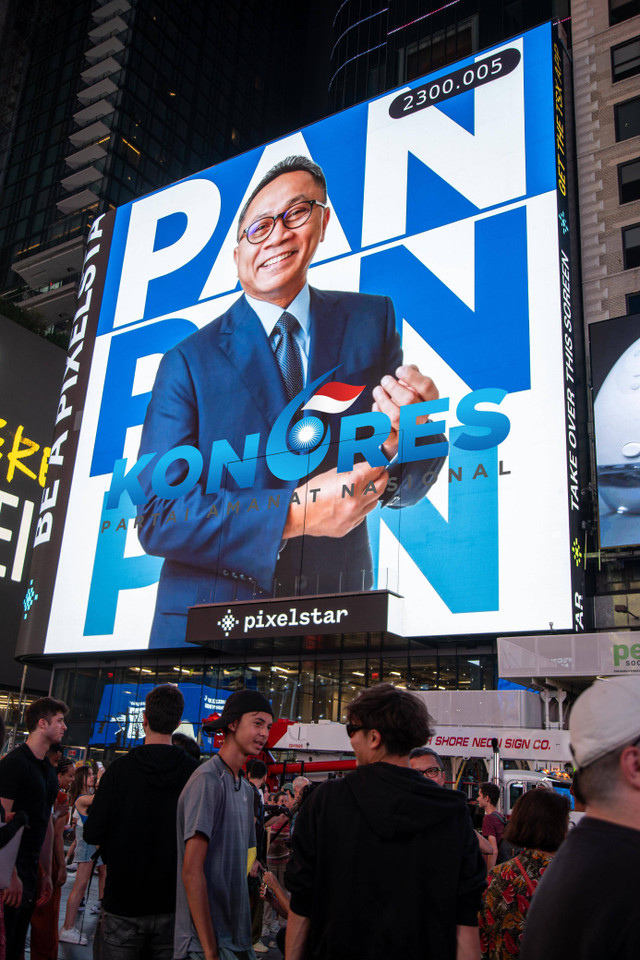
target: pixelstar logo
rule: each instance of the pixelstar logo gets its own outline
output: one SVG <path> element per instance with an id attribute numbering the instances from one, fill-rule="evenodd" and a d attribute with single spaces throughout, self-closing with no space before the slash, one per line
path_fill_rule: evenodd
<path id="1" fill-rule="evenodd" d="M 146 453 L 127 470 L 127 459 L 116 460 L 106 503 L 107 510 L 118 508 L 122 494 L 127 493 L 134 504 L 142 504 L 148 499 L 140 483 L 140 475 L 153 464 L 151 484 L 153 494 L 162 499 L 174 499 L 185 495 L 202 481 L 206 467 L 206 494 L 220 490 L 225 467 L 240 489 L 253 487 L 262 441 L 261 433 L 246 434 L 242 457 L 225 438 L 214 441 L 206 464 L 202 451 L 191 445 L 179 445 L 160 456 L 156 453 Z M 299 416 L 300 410 L 310 409 L 325 413 L 338 413 L 349 408 L 365 388 L 337 382 L 327 384 L 337 367 L 310 383 L 287 404 L 276 420 L 266 440 L 266 464 L 273 477 L 286 482 L 298 481 L 312 474 L 323 462 L 332 440 L 330 426 L 317 416 Z M 363 457 L 373 467 L 386 466 L 388 462 L 380 447 L 393 428 L 390 418 L 382 412 L 373 411 L 340 418 L 337 473 L 347 473 L 353 469 L 357 457 Z M 477 409 L 478 402 L 500 404 L 508 392 L 499 388 L 486 388 L 469 393 L 456 407 L 456 417 L 467 429 L 458 432 L 453 444 L 462 450 L 477 451 L 496 447 L 509 433 L 510 421 L 503 413 Z M 447 456 L 449 443 L 445 441 L 433 442 L 426 447 L 422 441 L 443 433 L 446 427 L 444 419 L 419 423 L 424 417 L 449 410 L 449 399 L 441 398 L 400 407 L 398 464 Z M 185 463 L 183 479 L 170 485 L 166 475 L 177 462 Z"/>

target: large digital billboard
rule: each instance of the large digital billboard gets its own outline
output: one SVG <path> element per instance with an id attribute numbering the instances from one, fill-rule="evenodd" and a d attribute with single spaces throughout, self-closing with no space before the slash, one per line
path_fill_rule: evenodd
<path id="1" fill-rule="evenodd" d="M 65 355 L 62 350 L 0 314 L 0 624 L 0 673 L 3 685 L 19 687 L 23 668 L 14 659 L 20 624 L 29 608 L 33 594 L 29 582 L 31 548 L 41 497 L 46 485 L 47 468 L 53 425 L 65 363 Z M 50 676 L 43 671 L 31 670 L 27 682 L 30 689 L 48 691 Z"/>
<path id="2" fill-rule="evenodd" d="M 195 604 L 388 589 L 402 596 L 401 633 L 408 637 L 584 627 L 582 576 L 579 337 L 572 292 L 570 142 L 562 46 L 548 25 L 189 178 L 96 219 L 89 237 L 51 461 L 57 487 L 39 520 L 33 572 L 40 595 L 22 632 L 25 652 L 99 651 L 184 645 L 187 609 Z M 82 410 L 79 436 L 70 429 Z"/>
<path id="3" fill-rule="evenodd" d="M 600 547 L 635 546 L 640 543 L 640 404 L 637 393 L 640 382 L 640 315 L 612 319 L 590 325 L 589 329 L 594 408 Z"/>

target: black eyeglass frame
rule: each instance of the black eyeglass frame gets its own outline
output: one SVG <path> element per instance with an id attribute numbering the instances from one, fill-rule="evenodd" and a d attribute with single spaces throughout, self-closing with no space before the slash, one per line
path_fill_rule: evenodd
<path id="1" fill-rule="evenodd" d="M 297 201 L 281 213 L 275 216 L 267 216 L 261 217 L 254 221 L 246 228 L 242 232 L 238 240 L 238 244 L 244 236 L 251 245 L 257 245 L 263 242 L 270 236 L 275 228 L 276 223 L 280 218 L 287 229 L 297 229 L 307 223 L 312 215 L 314 206 L 320 207 L 327 210 L 328 204 L 315 199 L 309 200 L 304 199 Z M 307 216 L 297 224 L 291 225 L 286 223 L 286 218 L 289 213 L 302 204 L 308 204 L 309 208 Z M 257 240 L 251 240 L 249 232 L 251 229 L 259 224 L 270 220 L 272 222 L 271 227 L 268 232 L 264 236 Z"/>
<path id="2" fill-rule="evenodd" d="M 422 775 L 427 777 L 431 779 L 435 779 L 438 775 L 444 772 L 442 767 L 438 766 L 432 766 L 419 771 Z"/>

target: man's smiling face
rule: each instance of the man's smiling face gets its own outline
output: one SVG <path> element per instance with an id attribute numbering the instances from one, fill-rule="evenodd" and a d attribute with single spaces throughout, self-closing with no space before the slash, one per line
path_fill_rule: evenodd
<path id="1" fill-rule="evenodd" d="M 245 293 L 257 299 L 268 301 L 284 308 L 290 305 L 306 282 L 308 268 L 318 246 L 324 237 L 330 211 L 314 205 L 308 221 L 296 229 L 287 229 L 280 218 L 269 237 L 257 244 L 252 244 L 243 236 L 234 252 L 240 282 Z M 275 216 L 283 213 L 300 200 L 325 200 L 321 187 L 307 171 L 297 171 L 281 175 L 264 187 L 251 203 L 240 227 L 241 232 L 262 216 Z"/>

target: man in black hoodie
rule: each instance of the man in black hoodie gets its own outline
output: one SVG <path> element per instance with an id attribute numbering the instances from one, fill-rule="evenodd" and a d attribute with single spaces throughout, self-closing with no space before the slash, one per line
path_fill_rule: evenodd
<path id="1" fill-rule="evenodd" d="M 441 789 L 409 766 L 409 751 L 425 743 L 431 735 L 427 710 L 420 698 L 384 683 L 364 691 L 347 707 L 347 731 L 359 765 L 355 772 L 320 786 L 301 808 L 293 838 L 293 853 L 285 879 L 291 898 L 286 944 L 286 960 L 403 960 L 416 955 L 428 960 L 480 960 L 477 920 L 486 873 L 463 794 Z"/>
<path id="2" fill-rule="evenodd" d="M 157 960 L 171 960 L 173 953 L 177 858 L 176 821 L 177 802 L 183 788 L 198 765 L 197 761 L 171 742 L 171 735 L 180 723 L 184 707 L 184 697 L 174 684 L 163 684 L 150 691 L 146 698 L 143 719 L 146 743 L 112 762 L 104 774 L 84 827 L 84 836 L 88 843 L 98 844 L 107 868 L 100 936 L 103 960 L 137 960 L 143 952 Z"/>

